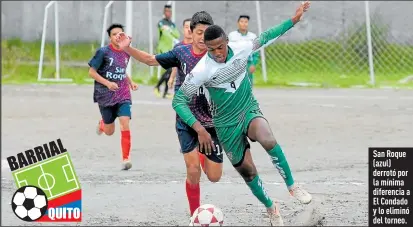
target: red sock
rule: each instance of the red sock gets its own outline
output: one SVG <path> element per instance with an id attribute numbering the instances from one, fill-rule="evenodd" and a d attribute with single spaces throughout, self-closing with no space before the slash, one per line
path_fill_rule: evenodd
<path id="1" fill-rule="evenodd" d="M 198 153 L 199 155 L 200 163 L 203 170 L 205 173 L 205 157 L 202 153 Z"/>
<path id="2" fill-rule="evenodd" d="M 122 154 L 123 160 L 128 159 L 129 157 L 131 145 L 130 132 L 129 130 L 125 131 L 121 131 L 121 140 Z"/>
<path id="3" fill-rule="evenodd" d="M 199 206 L 200 208 L 200 188 L 199 183 L 197 184 L 190 184 L 187 180 L 186 183 L 186 191 L 191 213 L 190 215 L 192 216 L 195 211 Z"/>

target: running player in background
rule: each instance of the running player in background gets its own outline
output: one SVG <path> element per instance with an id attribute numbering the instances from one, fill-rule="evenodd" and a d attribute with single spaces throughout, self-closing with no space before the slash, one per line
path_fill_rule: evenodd
<path id="1" fill-rule="evenodd" d="M 171 21 L 172 13 L 172 9 L 171 5 L 164 5 L 164 18 L 159 21 L 158 24 L 159 36 L 159 40 L 157 48 L 157 54 L 165 53 L 173 49 L 174 45 L 179 42 L 180 34 L 175 24 Z M 162 98 L 171 97 L 168 93 L 168 81 L 172 71 L 169 67 L 161 76 L 156 86 L 154 91 L 157 96 L 160 96 L 160 87 L 164 82 L 164 92 Z M 158 68 L 158 73 L 160 72 L 161 68 Z"/>
<path id="2" fill-rule="evenodd" d="M 125 30 L 121 24 L 112 24 L 107 30 L 110 40 L 110 44 L 104 47 L 98 49 L 93 57 L 89 62 L 89 74 L 94 80 L 94 91 L 93 95 L 94 101 L 98 103 L 102 118 L 99 122 L 97 129 L 97 135 L 104 133 L 109 136 L 114 134 L 115 126 L 114 120 L 119 117 L 121 136 L 122 160 L 122 170 L 129 170 L 132 166 L 130 159 L 131 139 L 129 124 L 131 117 L 131 96 L 130 89 L 135 90 L 139 87 L 126 73 L 126 68 L 128 64 L 130 57 L 126 52 L 122 51 L 116 41 L 116 35 Z"/>
<path id="3" fill-rule="evenodd" d="M 230 161 L 243 178 L 257 199 L 266 206 L 272 226 L 284 225 L 279 210 L 279 204 L 274 203 L 267 193 L 259 176 L 250 152 L 250 145 L 247 138 L 253 141 L 258 141 L 267 152 L 276 168 L 284 179 L 286 185 L 291 195 L 302 203 L 307 204 L 311 202 L 312 196 L 303 189 L 295 185 L 289 165 L 281 147 L 277 142 L 267 121 L 261 111 L 258 103 L 252 92 L 251 83 L 247 76 L 247 62 L 250 55 L 266 44 L 282 35 L 294 26 L 300 19 L 303 14 L 310 6 L 309 1 L 301 4 L 292 18 L 264 32 L 256 39 L 247 45 L 234 43 L 228 44 L 227 36 L 221 27 L 213 25 L 206 29 L 204 37 L 208 50 L 208 54 L 200 60 L 196 67 L 190 73 L 173 99 L 173 107 L 182 120 L 197 131 L 201 146 L 210 146 L 212 140 L 208 132 L 198 121 L 196 117 L 192 114 L 188 104 L 201 86 L 205 86 L 209 91 L 211 100 L 213 119 L 218 137 Z"/>
<path id="4" fill-rule="evenodd" d="M 183 20 L 183 31 L 184 37 L 183 41 L 180 42 L 174 46 L 174 48 L 179 47 L 177 46 L 192 44 L 192 36 L 190 26 L 191 18 L 190 18 Z M 168 82 L 168 87 L 171 88 L 172 88 L 173 84 L 174 84 L 176 76 L 178 72 L 178 68 L 176 67 L 175 66 L 172 70 L 171 75 Z M 175 83 L 175 93 L 180 86 L 180 82 L 184 81 L 182 80 L 178 81 L 179 84 Z M 180 78 L 184 78 L 186 74 L 181 74 L 180 72 L 179 77 Z"/>
<path id="5" fill-rule="evenodd" d="M 250 42 L 257 38 L 256 34 L 252 33 L 253 32 L 248 31 L 248 26 L 250 18 L 248 15 L 240 15 L 238 19 L 238 30 L 231 32 L 228 36 L 229 42 L 241 42 L 245 41 Z M 259 52 L 255 52 L 255 53 L 250 55 L 248 60 L 247 69 L 248 75 L 251 81 L 252 86 L 253 84 L 253 73 L 255 72 L 259 59 Z"/>
<path id="6" fill-rule="evenodd" d="M 189 202 L 191 216 L 200 205 L 200 187 L 199 185 L 201 173 L 201 166 L 210 181 L 215 182 L 219 181 L 222 175 L 223 152 L 215 131 L 206 95 L 206 89 L 199 87 L 199 89 L 193 93 L 193 98 L 191 103 L 189 103 L 189 111 L 194 114 L 199 120 L 199 128 L 209 132 L 201 134 L 189 126 L 176 115 L 176 130 L 180 144 L 187 170 L 186 188 L 187 197 Z M 207 52 L 206 46 L 204 43 L 204 32 L 213 22 L 212 18 L 205 10 L 194 14 L 191 20 L 190 27 L 193 39 L 192 44 L 186 45 L 181 45 L 164 54 L 152 55 L 134 48 L 130 47 L 130 38 L 124 33 L 119 33 L 119 43 L 121 47 L 135 59 L 150 66 L 155 66 L 160 65 L 164 68 L 178 67 L 180 75 L 187 75 Z M 199 143 L 199 140 L 207 140 L 201 136 L 209 135 L 210 142 L 209 147 Z M 177 78 L 177 83 L 179 87 L 184 78 Z M 206 160 L 204 154 L 207 156 Z"/>

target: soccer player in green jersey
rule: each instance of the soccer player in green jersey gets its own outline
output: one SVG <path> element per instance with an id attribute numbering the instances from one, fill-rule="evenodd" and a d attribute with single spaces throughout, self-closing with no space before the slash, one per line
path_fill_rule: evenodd
<path id="1" fill-rule="evenodd" d="M 253 42 L 243 43 L 229 43 L 226 35 L 222 28 L 216 25 L 209 26 L 204 33 L 204 40 L 208 50 L 208 54 L 204 56 L 186 78 L 182 86 L 173 99 L 173 107 L 182 120 L 197 132 L 201 148 L 211 152 L 214 148 L 210 135 L 194 116 L 191 112 L 188 105 L 191 99 L 197 92 L 200 86 L 206 87 L 209 92 L 212 114 L 218 138 L 225 151 L 228 158 L 257 198 L 266 208 L 273 226 L 283 225 L 278 203 L 274 203 L 267 194 L 260 179 L 250 153 L 250 146 L 247 139 L 259 142 L 269 155 L 273 163 L 283 178 L 290 194 L 304 204 L 310 203 L 312 199 L 311 195 L 303 189 L 295 185 L 291 170 L 281 147 L 274 137 L 269 125 L 261 111 L 258 103 L 252 92 L 251 83 L 248 77 L 247 66 L 249 56 L 265 45 L 278 38 L 290 29 L 299 21 L 303 14 L 310 6 L 310 2 L 303 2 L 297 10 L 293 17 L 262 33 Z"/>

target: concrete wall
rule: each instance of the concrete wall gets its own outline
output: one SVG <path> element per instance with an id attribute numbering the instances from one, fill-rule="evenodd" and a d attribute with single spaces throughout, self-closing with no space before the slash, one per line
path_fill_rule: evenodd
<path id="1" fill-rule="evenodd" d="M 349 28 L 356 23 L 365 24 L 365 14 L 364 1 L 345 1 L 325 2 L 313 2 L 311 11 L 305 17 L 304 21 L 281 39 L 292 42 L 318 38 L 327 39 L 340 39 Z M 63 43 L 71 42 L 100 41 L 104 8 L 108 1 L 61 1 L 59 5 L 60 39 Z M 16 37 L 26 40 L 40 40 L 44 15 L 44 8 L 48 1 L 2 1 L 2 39 Z M 176 22 L 181 27 L 181 21 L 186 18 L 191 17 L 194 12 L 204 10 L 212 14 L 216 24 L 223 26 L 228 31 L 236 30 L 236 21 L 239 14 L 247 14 L 251 16 L 250 31 L 257 32 L 257 26 L 255 2 L 239 1 L 222 1 L 218 2 L 196 1 L 178 1 L 176 5 Z M 370 2 L 372 22 L 379 22 L 389 27 L 390 31 L 389 36 L 385 38 L 391 42 L 403 43 L 413 45 L 413 1 L 403 2 Z M 261 1 L 261 5 L 263 30 L 280 22 L 295 13 L 295 8 L 299 2 L 280 2 Z M 144 1 L 135 1 L 134 5 L 133 26 L 133 35 L 135 42 L 139 45 L 148 45 L 148 3 Z M 109 22 L 125 23 L 125 2 L 115 2 L 110 12 Z M 163 2 L 153 1 L 153 7 L 152 12 L 153 18 L 154 40 L 157 36 L 156 23 L 162 16 Z M 54 8 L 52 7 L 49 14 L 47 33 L 47 40 L 54 40 Z"/>

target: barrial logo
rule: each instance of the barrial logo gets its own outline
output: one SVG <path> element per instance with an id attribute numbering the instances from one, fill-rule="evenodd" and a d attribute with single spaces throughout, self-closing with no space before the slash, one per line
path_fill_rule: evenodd
<path id="1" fill-rule="evenodd" d="M 18 155 L 8 157 L 7 160 L 15 182 L 18 189 L 13 196 L 12 201 L 12 208 L 17 217 L 24 221 L 37 222 L 81 222 L 81 206 L 82 196 L 80 184 L 75 172 L 74 167 L 68 152 L 60 138 L 55 141 L 53 141 L 16 154 Z"/>

